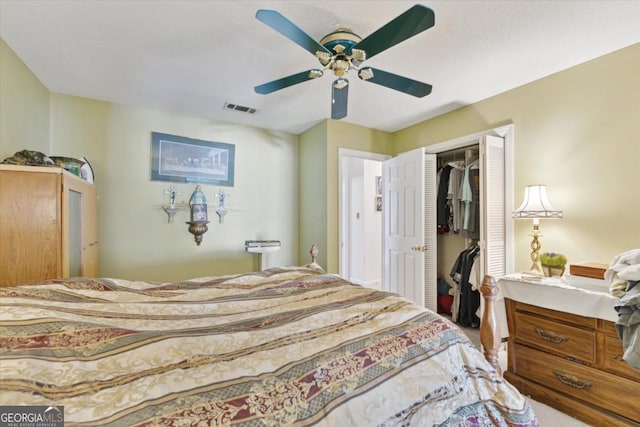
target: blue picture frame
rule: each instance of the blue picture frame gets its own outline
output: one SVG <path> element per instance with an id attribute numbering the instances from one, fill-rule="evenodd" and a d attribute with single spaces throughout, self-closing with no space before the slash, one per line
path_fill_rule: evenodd
<path id="1" fill-rule="evenodd" d="M 187 183 L 197 183 L 230 186 L 234 186 L 235 158 L 235 145 L 226 143 L 208 141 L 161 133 L 152 132 L 151 145 L 152 156 L 151 181 L 165 181 Z"/>

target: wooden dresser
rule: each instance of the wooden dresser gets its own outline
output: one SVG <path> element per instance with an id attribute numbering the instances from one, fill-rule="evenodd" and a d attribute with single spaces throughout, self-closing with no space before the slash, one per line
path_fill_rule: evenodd
<path id="1" fill-rule="evenodd" d="M 505 292 L 505 299 L 509 329 L 508 360 L 508 369 L 503 376 L 524 394 L 594 426 L 640 426 L 640 371 L 631 367 L 621 358 L 622 348 L 612 321 L 570 313 L 565 310 L 555 310 L 539 304 L 535 305 L 512 299 L 508 295 L 517 295 L 517 287 L 528 284 L 500 280 L 501 287 L 509 286 L 509 292 Z M 543 293 L 547 293 L 550 298 L 571 298 L 570 289 L 555 289 L 551 286 L 537 285 Z M 562 305 L 562 301 L 556 300 L 555 304 Z M 580 310 L 586 310 L 584 302 Z"/>
<path id="2" fill-rule="evenodd" d="M 0 165 L 0 286 L 71 276 L 98 276 L 97 199 L 94 185 L 58 167 L 40 167 Z"/>

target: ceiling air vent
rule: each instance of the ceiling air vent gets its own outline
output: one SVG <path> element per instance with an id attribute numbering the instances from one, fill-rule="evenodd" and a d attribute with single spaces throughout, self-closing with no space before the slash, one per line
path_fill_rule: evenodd
<path id="1" fill-rule="evenodd" d="M 254 114 L 257 110 L 254 108 L 240 105 L 231 103 L 225 103 L 224 105 L 224 109 L 226 110 L 230 110 L 247 113 L 252 114 Z"/>

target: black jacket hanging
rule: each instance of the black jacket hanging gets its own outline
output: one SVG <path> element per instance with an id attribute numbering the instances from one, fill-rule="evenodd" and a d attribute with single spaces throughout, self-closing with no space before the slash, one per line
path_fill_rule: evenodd
<path id="1" fill-rule="evenodd" d="M 479 251 L 479 247 L 475 246 L 471 248 L 463 250 L 459 255 L 454 265 L 450 274 L 454 281 L 459 284 L 460 294 L 457 322 L 461 325 L 467 327 L 479 327 L 480 320 L 476 313 L 480 305 L 480 295 L 478 291 L 472 289 L 469 279 L 475 258 Z"/>
<path id="2" fill-rule="evenodd" d="M 438 233 L 441 234 L 447 233 L 449 229 L 448 223 L 450 214 L 450 207 L 447 201 L 450 173 L 453 166 L 447 165 L 442 168 L 440 173 L 440 177 L 437 196 L 437 225 Z"/>

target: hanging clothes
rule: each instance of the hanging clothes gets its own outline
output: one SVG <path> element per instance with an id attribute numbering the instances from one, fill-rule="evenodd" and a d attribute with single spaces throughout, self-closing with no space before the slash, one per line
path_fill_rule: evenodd
<path id="1" fill-rule="evenodd" d="M 454 294 L 454 303 L 458 306 L 455 308 L 456 314 L 454 321 L 465 327 L 479 327 L 480 323 L 480 318 L 476 315 L 480 306 L 480 295 L 478 289 L 474 290 L 471 283 L 469 281 L 474 264 L 479 257 L 479 247 L 475 245 L 470 248 L 463 250 L 458 256 L 450 274 L 455 283 L 457 284 L 456 288 L 457 298 Z M 452 320 L 454 309 L 452 306 Z"/>
<path id="2" fill-rule="evenodd" d="M 464 172 L 461 194 L 461 200 L 463 208 L 463 222 L 462 229 L 466 229 L 468 227 L 470 211 L 469 210 L 469 206 L 472 201 L 472 195 L 471 186 L 469 178 L 470 165 L 466 165 Z"/>
<path id="3" fill-rule="evenodd" d="M 449 215 L 450 217 L 449 206 L 447 200 L 449 185 L 449 179 L 452 168 L 450 165 L 445 165 L 442 169 L 439 176 L 437 199 L 437 229 L 439 234 L 446 234 L 449 230 Z"/>
<path id="4" fill-rule="evenodd" d="M 450 219 L 449 223 L 450 231 L 454 233 L 458 233 L 462 227 L 463 221 L 463 211 L 461 199 L 462 184 L 464 176 L 464 161 L 449 162 L 449 164 L 452 168 L 450 172 L 448 194 L 448 201 L 450 208 Z"/>
<path id="5" fill-rule="evenodd" d="M 461 199 L 463 203 L 464 217 L 461 233 L 464 237 L 474 240 L 478 240 L 480 236 L 480 184 L 478 160 L 465 167 L 465 173 L 463 179 L 463 186 Z"/>

